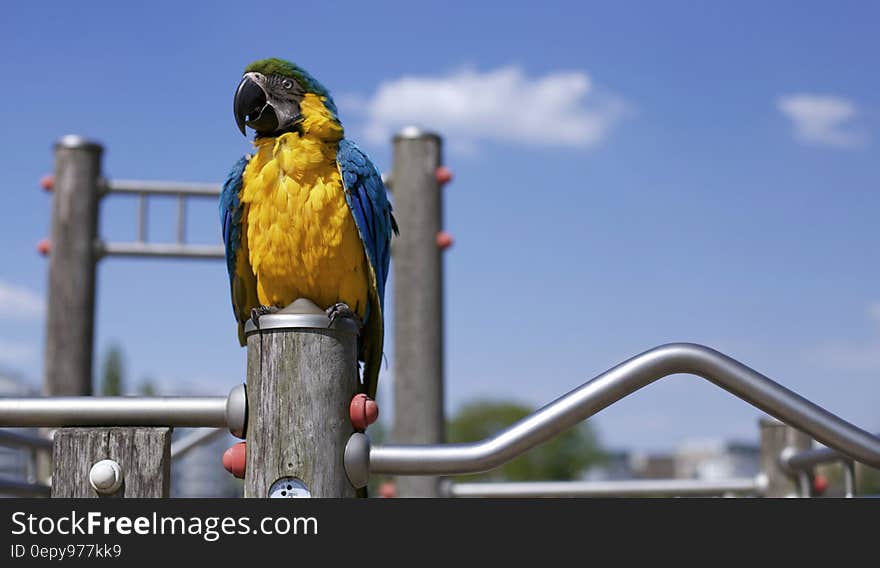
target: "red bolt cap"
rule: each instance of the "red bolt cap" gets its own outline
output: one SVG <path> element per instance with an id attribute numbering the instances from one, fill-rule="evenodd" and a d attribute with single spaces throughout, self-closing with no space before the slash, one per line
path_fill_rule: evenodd
<path id="1" fill-rule="evenodd" d="M 52 191 L 54 187 L 54 176 L 50 174 L 46 174 L 40 179 L 39 183 L 42 188 L 47 191 Z"/>
<path id="2" fill-rule="evenodd" d="M 379 493 L 381 497 L 386 498 L 392 498 L 396 497 L 396 486 L 394 482 L 386 482 L 381 484 L 379 488 Z"/>
<path id="3" fill-rule="evenodd" d="M 823 475 L 816 475 L 814 479 L 813 486 L 815 493 L 819 495 L 824 494 L 828 487 L 829 483 L 827 478 Z"/>
<path id="4" fill-rule="evenodd" d="M 46 256 L 50 253 L 51 247 L 51 243 L 48 238 L 44 238 L 39 241 L 37 245 L 37 250 L 41 255 Z"/>
<path id="5" fill-rule="evenodd" d="M 446 250 L 454 244 L 454 240 L 452 236 L 448 232 L 442 231 L 437 233 L 436 238 L 436 243 L 438 247 L 442 250 Z"/>
<path id="6" fill-rule="evenodd" d="M 357 430 L 362 431 L 377 420 L 379 411 L 378 406 L 375 401 L 371 399 L 365 394 L 359 392 L 352 400 L 350 404 L 350 417 L 353 427 Z"/>
<path id="7" fill-rule="evenodd" d="M 441 185 L 444 185 L 449 182 L 453 179 L 453 175 L 452 171 L 448 168 L 444 166 L 441 166 L 436 169 L 435 174 L 436 181 Z"/>
<path id="8" fill-rule="evenodd" d="M 231 473 L 237 478 L 243 479 L 245 475 L 246 463 L 246 442 L 239 442 L 231 447 L 223 454 L 222 461 L 224 468 Z"/>

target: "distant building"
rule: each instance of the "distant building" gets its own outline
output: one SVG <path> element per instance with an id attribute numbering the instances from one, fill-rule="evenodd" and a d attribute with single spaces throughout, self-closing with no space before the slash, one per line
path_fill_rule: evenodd
<path id="1" fill-rule="evenodd" d="M 632 454 L 630 461 L 634 479 L 667 479 L 675 477 L 676 467 L 675 457 L 667 454 Z"/>
<path id="2" fill-rule="evenodd" d="M 184 456 L 172 462 L 171 471 L 171 497 L 242 497 L 242 482 L 227 472 L 222 465 L 222 454 L 233 444 L 240 441 L 227 434 L 194 449 Z M 194 432 L 194 429 L 177 429 L 174 433 L 174 440 L 180 439 Z"/>
<path id="3" fill-rule="evenodd" d="M 666 479 L 674 477 L 676 468 L 675 459 L 673 455 L 657 453 L 651 454 L 640 452 L 613 451 L 606 454 L 606 458 L 603 463 L 590 467 L 582 478 L 589 481 L 603 481 L 637 479 Z"/>
<path id="4" fill-rule="evenodd" d="M 0 477 L 21 481 L 29 480 L 30 471 L 30 453 L 22 449 L 5 447 L 0 444 Z M 16 377 L 6 374 L 0 374 L 0 396 L 32 396 L 36 393 L 34 389 Z M 36 429 L 15 429 L 16 432 L 36 434 Z"/>
<path id="5" fill-rule="evenodd" d="M 760 470 L 760 454 L 758 446 L 750 444 L 717 440 L 692 440 L 684 443 L 672 453 L 650 453 L 617 451 L 608 453 L 605 463 L 589 468 L 584 475 L 585 480 L 599 481 L 633 479 L 695 479 L 714 480 L 756 476 Z"/>
<path id="6" fill-rule="evenodd" d="M 605 458 L 601 463 L 590 467 L 584 472 L 583 479 L 589 481 L 604 481 L 629 479 L 633 478 L 633 473 L 630 461 L 630 454 L 624 451 L 606 451 Z"/>
<path id="7" fill-rule="evenodd" d="M 756 476 L 760 470 L 760 452 L 758 446 L 743 443 L 725 442 L 718 440 L 691 440 L 679 447 L 675 454 L 675 477 L 713 480 Z"/>

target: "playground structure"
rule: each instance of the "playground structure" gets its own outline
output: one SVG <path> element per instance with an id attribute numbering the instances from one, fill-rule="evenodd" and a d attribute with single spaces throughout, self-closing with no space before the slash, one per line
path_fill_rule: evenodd
<path id="1" fill-rule="evenodd" d="M 442 186 L 451 176 L 442 166 L 440 137 L 408 128 L 395 137 L 393 183 L 396 211 L 403 221 L 400 241 L 395 243 L 395 445 L 372 445 L 367 435 L 353 431 L 348 420 L 348 404 L 357 387 L 355 334 L 343 323 L 331 324 L 324 313 L 308 302 L 296 302 L 279 313 L 261 316 L 258 327 L 248 324 L 248 384 L 237 386 L 226 397 L 91 397 L 91 376 L 95 263 L 102 257 L 123 255 L 186 258 L 223 258 L 223 247 L 185 244 L 185 198 L 218 196 L 220 187 L 208 185 L 104 180 L 100 175 L 101 146 L 77 137 L 65 137 L 56 146 L 53 206 L 45 386 L 47 397 L 0 398 L 0 427 L 57 428 L 51 438 L 0 430 L 0 444 L 26 448 L 34 455 L 51 451 L 54 467 L 51 482 L 0 480 L 0 493 L 39 496 L 168 496 L 170 461 L 225 430 L 248 440 L 249 465 L 245 482 L 245 497 L 285 496 L 353 497 L 374 473 L 400 476 L 401 495 L 445 496 L 750 495 L 810 495 L 813 470 L 819 463 L 844 462 L 847 496 L 853 496 L 853 460 L 880 468 L 880 439 L 842 419 L 734 359 L 704 346 L 685 343 L 663 345 L 625 361 L 486 440 L 467 444 L 443 444 L 442 293 L 442 249 Z M 780 420 L 761 422 L 762 473 L 755 478 L 723 480 L 648 480 L 615 482 L 449 483 L 440 476 L 482 472 L 499 466 L 653 382 L 678 372 L 699 376 Z M 139 198 L 137 240 L 132 243 L 104 243 L 97 238 L 99 198 L 109 193 L 135 194 Z M 154 195 L 177 196 L 177 241 L 163 244 L 146 242 L 146 199 Z M 211 428 L 171 445 L 169 436 L 173 427 Z M 812 450 L 813 438 L 829 448 Z"/>

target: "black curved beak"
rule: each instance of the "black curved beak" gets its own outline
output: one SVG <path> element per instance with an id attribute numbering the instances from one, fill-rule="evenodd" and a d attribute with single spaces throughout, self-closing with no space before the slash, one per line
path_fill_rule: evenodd
<path id="1" fill-rule="evenodd" d="M 277 117 L 262 87 L 246 75 L 237 88 L 234 99 L 234 113 L 237 125 L 242 134 L 246 135 L 245 127 L 248 126 L 260 133 L 273 132 L 277 127 Z"/>

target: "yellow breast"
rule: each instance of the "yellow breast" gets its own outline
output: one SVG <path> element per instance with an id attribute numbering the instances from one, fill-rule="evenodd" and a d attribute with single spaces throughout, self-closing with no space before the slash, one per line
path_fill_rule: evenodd
<path id="1" fill-rule="evenodd" d="M 250 265 L 257 279 L 257 293 L 260 304 L 283 307 L 299 298 L 308 298 L 324 309 L 337 302 L 346 302 L 363 320 L 367 304 L 368 283 L 365 252 L 354 221 L 346 202 L 342 183 L 336 163 L 336 142 L 301 136 L 296 133 L 288 133 L 275 138 L 256 140 L 257 151 L 244 172 L 241 200 L 245 205 L 245 219 Z"/>

